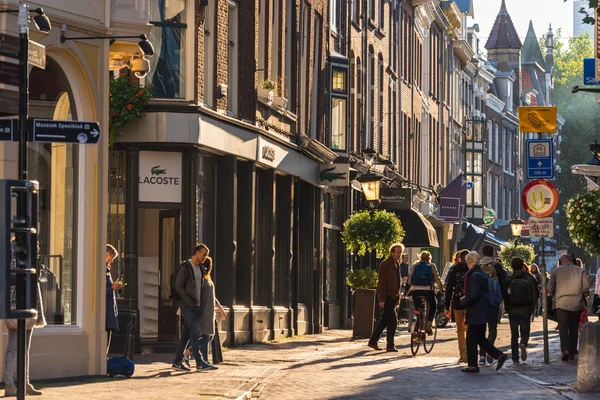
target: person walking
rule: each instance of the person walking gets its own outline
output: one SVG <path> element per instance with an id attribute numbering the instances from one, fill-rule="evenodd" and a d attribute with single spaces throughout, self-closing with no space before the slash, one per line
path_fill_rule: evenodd
<path id="1" fill-rule="evenodd" d="M 5 389 L 5 397 L 16 397 L 17 393 L 15 372 L 17 361 L 18 331 L 18 320 L 14 319 L 5 319 L 4 321 L 8 331 L 8 339 L 4 357 Z M 31 396 L 42 395 L 42 392 L 36 389 L 30 382 L 30 347 L 34 328 L 40 328 L 47 325 L 45 317 L 40 286 L 38 280 L 37 285 L 37 318 L 30 318 L 26 320 L 25 347 L 25 376 L 26 384 L 25 389 L 26 395 Z M 14 253 L 16 242 L 12 239 L 11 244 L 12 259 L 11 264 L 11 269 L 16 269 L 16 261 Z M 38 254 L 40 254 L 39 242 L 38 244 Z"/>
<path id="2" fill-rule="evenodd" d="M 404 250 L 404 246 L 399 243 L 391 245 L 388 258 L 379 265 L 377 292 L 377 296 L 382 313 L 380 319 L 371 336 L 367 345 L 375 350 L 380 350 L 377 344 L 384 329 L 387 329 L 387 352 L 398 352 L 394 345 L 394 338 L 397 325 L 397 319 L 395 311 L 395 307 L 399 304 L 400 278 L 400 271 L 398 262 Z"/>
<path id="3" fill-rule="evenodd" d="M 458 345 L 460 357 L 458 363 L 467 363 L 466 332 L 467 328 L 466 323 L 466 309 L 460 303 L 461 298 L 465 295 L 465 277 L 468 271 L 468 267 L 465 261 L 465 257 L 469 252 L 469 250 L 461 250 L 456 257 L 457 261 L 454 266 L 450 269 L 448 276 L 445 294 L 445 316 L 450 319 L 453 311 L 457 327 Z"/>
<path id="4" fill-rule="evenodd" d="M 542 283 L 542 276 L 538 267 L 537 264 L 533 263 L 530 267 L 530 274 L 535 278 L 538 288 L 538 293 L 540 294 L 542 293 L 541 289 Z M 542 302 L 541 295 L 538 295 L 535 311 L 534 315 L 537 317 L 542 315 Z"/>
<path id="5" fill-rule="evenodd" d="M 571 255 L 565 255 L 560 258 L 560 265 L 552 271 L 550 279 L 550 293 L 553 299 L 555 308 L 557 309 L 557 316 L 562 355 L 561 360 L 564 361 L 573 360 L 577 351 L 578 335 L 578 327 L 582 309 L 584 306 L 585 296 L 589 293 L 590 285 L 589 274 L 582 268 L 573 263 L 573 259 Z"/>
<path id="6" fill-rule="evenodd" d="M 461 370 L 462 372 L 471 373 L 479 373 L 479 368 L 477 362 L 477 347 L 479 346 L 490 355 L 497 360 L 497 365 L 496 370 L 501 369 L 508 357 L 489 342 L 485 335 L 486 331 L 486 325 L 489 321 L 491 308 L 489 298 L 488 278 L 479 265 L 480 256 L 477 252 L 473 251 L 467 254 L 465 258 L 469 271 L 466 276 L 466 289 L 465 294 L 461 299 L 461 306 L 466 307 L 466 319 L 468 327 L 466 340 L 467 346 L 467 351 L 468 367 Z"/>
<path id="7" fill-rule="evenodd" d="M 205 361 L 199 350 L 200 331 L 198 321 L 200 316 L 201 304 L 201 294 L 203 283 L 204 272 L 201 265 L 209 254 L 209 250 L 207 246 L 201 243 L 195 246 L 193 256 L 188 260 L 182 262 L 177 270 L 175 288 L 180 298 L 180 302 L 181 316 L 183 321 L 180 338 L 172 366 L 173 369 L 181 371 L 190 371 L 190 369 L 181 363 L 188 340 L 191 344 L 192 353 L 196 361 L 196 370 L 200 370 L 213 369 L 210 364 Z"/>
<path id="8" fill-rule="evenodd" d="M 520 350 L 520 357 L 523 362 L 527 359 L 527 347 L 530 335 L 531 317 L 536 308 L 539 291 L 537 282 L 533 276 L 525 272 L 524 267 L 524 261 L 519 258 L 512 258 L 511 263 L 513 274 L 507 280 L 508 291 L 505 303 L 509 316 L 511 335 L 511 342 L 512 360 L 515 364 L 519 363 L 519 348 Z M 519 345 L 519 330 L 521 339 Z"/>
<path id="9" fill-rule="evenodd" d="M 106 248 L 105 260 L 106 268 L 106 314 L 105 329 L 107 333 L 107 345 L 106 354 L 109 353 L 110 346 L 113 332 L 119 332 L 118 315 L 118 309 L 116 300 L 115 291 L 121 289 L 123 285 L 120 280 L 113 281 L 111 273 L 112 262 L 118 258 L 118 253 L 115 247 L 107 243 Z"/>
<path id="10" fill-rule="evenodd" d="M 483 256 L 480 261 L 480 265 L 482 270 L 499 283 L 503 296 L 506 294 L 506 277 L 502 265 L 496 262 L 493 257 L 493 253 L 494 251 L 492 246 L 487 245 L 483 247 L 482 252 Z M 488 340 L 493 346 L 497 337 L 497 328 L 499 321 L 501 306 L 501 304 L 491 310 L 489 320 L 487 324 L 488 328 Z M 485 350 L 481 349 L 479 364 L 484 366 L 486 363 L 493 363 L 493 358 L 487 354 L 487 360 Z"/>
<path id="11" fill-rule="evenodd" d="M 219 309 L 222 321 L 226 319 L 226 313 L 222 306 L 215 296 L 215 287 L 211 278 L 211 274 L 213 267 L 212 258 L 207 256 L 203 263 L 204 271 L 205 272 L 201 295 L 201 300 L 202 308 L 200 313 L 199 322 L 200 338 L 199 345 L 202 356 L 206 363 L 211 365 L 211 369 L 217 369 L 217 367 L 208 362 L 208 347 L 215 334 L 215 324 L 216 320 L 215 309 L 216 305 Z"/>

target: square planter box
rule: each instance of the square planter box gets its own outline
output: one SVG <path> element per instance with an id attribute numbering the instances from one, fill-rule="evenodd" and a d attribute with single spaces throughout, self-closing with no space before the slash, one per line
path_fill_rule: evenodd
<path id="1" fill-rule="evenodd" d="M 354 294 L 355 302 L 354 309 L 353 332 L 353 337 L 358 338 L 370 338 L 374 328 L 375 306 L 376 290 L 372 289 L 357 289 Z"/>

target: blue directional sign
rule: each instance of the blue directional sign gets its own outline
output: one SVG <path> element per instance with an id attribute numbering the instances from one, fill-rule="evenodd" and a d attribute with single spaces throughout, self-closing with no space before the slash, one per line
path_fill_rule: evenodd
<path id="1" fill-rule="evenodd" d="M 596 67 L 596 59 L 592 58 L 585 58 L 584 61 L 583 73 L 584 77 L 584 85 L 600 85 L 600 81 L 596 81 L 595 69 Z"/>
<path id="2" fill-rule="evenodd" d="M 554 177 L 553 159 L 554 155 L 553 146 L 553 141 L 550 139 L 528 139 L 526 143 L 527 171 L 527 179 L 553 179 Z"/>

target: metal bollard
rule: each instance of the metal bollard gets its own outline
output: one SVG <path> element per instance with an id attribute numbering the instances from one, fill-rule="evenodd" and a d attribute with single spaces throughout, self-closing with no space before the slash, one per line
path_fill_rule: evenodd
<path id="1" fill-rule="evenodd" d="M 593 323 L 585 323 L 581 328 L 580 334 L 578 363 L 577 376 L 577 387 L 580 392 L 584 393 L 593 391 L 600 388 L 600 321 Z"/>

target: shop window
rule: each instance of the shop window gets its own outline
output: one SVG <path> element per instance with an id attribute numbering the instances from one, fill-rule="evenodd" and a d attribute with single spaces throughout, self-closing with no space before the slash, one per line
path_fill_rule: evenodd
<path id="1" fill-rule="evenodd" d="M 75 325 L 77 320 L 77 278 L 78 274 L 77 253 L 77 220 L 79 165 L 79 145 L 30 142 L 28 152 L 28 179 L 39 181 L 38 218 L 38 232 L 40 272 L 40 284 L 46 319 L 49 325 Z M 30 86 L 30 117 L 39 118 L 61 120 L 78 120 L 74 104 L 72 92 L 64 72 L 52 59 L 48 58 L 46 69 L 42 70 L 34 67 L 30 75 L 31 82 L 43 83 Z"/>
<path id="2" fill-rule="evenodd" d="M 196 176 L 196 181 L 198 193 L 197 205 L 198 221 L 198 241 L 207 244 L 210 248 L 214 248 L 215 222 L 214 215 L 216 214 L 215 203 L 216 184 L 215 181 L 215 172 L 216 168 L 214 159 L 208 156 L 200 155 L 198 159 L 198 172 Z"/>
<path id="3" fill-rule="evenodd" d="M 186 35 L 186 0 L 155 0 L 150 2 L 150 22 L 153 26 L 150 39 L 154 46 L 156 54 L 150 58 L 151 64 L 149 76 L 154 89 L 154 98 L 185 98 L 185 57 Z"/>

